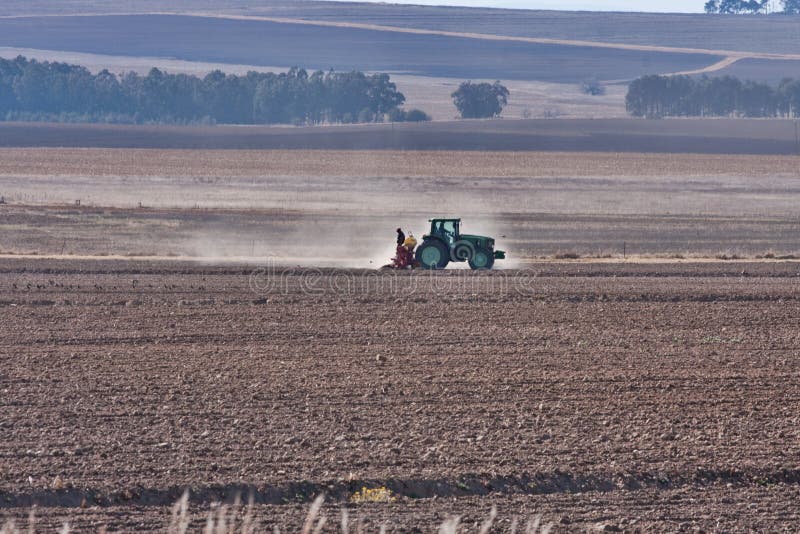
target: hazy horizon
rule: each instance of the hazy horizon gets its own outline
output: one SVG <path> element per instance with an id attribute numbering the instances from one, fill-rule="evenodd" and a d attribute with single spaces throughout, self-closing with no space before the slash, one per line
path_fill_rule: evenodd
<path id="1" fill-rule="evenodd" d="M 651 0 L 645 4 L 621 0 L 497 0 L 493 1 L 481 0 L 338 0 L 326 0 L 330 1 L 363 1 L 371 3 L 395 3 L 399 4 L 434 5 L 520 9 L 574 10 L 579 11 L 624 11 L 647 12 L 698 13 L 703 12 L 704 0 Z"/>

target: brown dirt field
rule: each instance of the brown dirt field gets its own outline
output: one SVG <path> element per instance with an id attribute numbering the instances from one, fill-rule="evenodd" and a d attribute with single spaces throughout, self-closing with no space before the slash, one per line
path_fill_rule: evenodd
<path id="1" fill-rule="evenodd" d="M 265 261 L 291 265 L 375 268 L 388 262 L 394 253 L 392 237 L 400 219 L 403 227 L 422 235 L 430 213 L 393 211 L 389 214 L 374 212 L 297 211 L 257 209 L 129 209 L 56 206 L 8 206 L 0 208 L 0 254 L 55 255 L 60 256 L 183 257 L 199 261 L 260 263 Z M 579 257 L 622 260 L 622 256 L 668 258 L 753 258 L 766 255 L 800 257 L 800 234 L 796 218 L 750 215 L 728 216 L 614 215 L 480 213 L 464 219 L 464 230 L 497 238 L 497 248 L 508 252 L 508 259 L 497 262 L 495 268 L 505 269 L 564 254 L 575 254 Z"/>
<path id="2" fill-rule="evenodd" d="M 53 530 L 67 520 L 78 530 L 163 531 L 170 522 L 172 504 L 189 486 L 193 527 L 200 529 L 214 504 L 253 494 L 255 515 L 269 530 L 298 531 L 315 494 L 327 493 L 328 531 L 334 531 L 342 508 L 374 532 L 386 523 L 389 532 L 432 531 L 451 514 L 461 515 L 465 532 L 476 532 L 494 504 L 499 513 L 495 531 L 510 531 L 512 519 L 541 516 L 559 531 L 620 528 L 628 531 L 791 530 L 799 519 L 797 328 L 798 262 L 664 262 L 669 256 L 796 254 L 800 249 L 796 157 L 585 153 L 243 151 L 2 149 L 0 158 L 0 300 L 0 518 L 24 528 L 34 503 L 39 529 Z M 426 217 L 445 211 L 465 217 L 465 230 L 494 235 L 510 257 L 491 274 L 456 270 L 434 273 L 390 273 L 345 266 L 375 267 L 391 256 L 391 236 L 398 223 L 421 233 Z M 361 487 L 389 487 L 397 501 L 354 505 L 348 498 Z M 630 254 L 658 256 L 658 262 L 619 262 L 622 242 Z M 566 251 L 584 257 L 573 263 L 536 260 Z M 149 261 L 144 254 L 188 256 L 195 261 Z M 586 256 L 607 256 L 618 263 L 586 263 Z M 34 252 L 33 258 L 3 256 Z"/>
<path id="3" fill-rule="evenodd" d="M 561 532 L 604 526 L 629 530 L 791 530 L 797 521 L 800 392 L 797 324 L 798 264 L 723 263 L 648 265 L 534 264 L 529 270 L 500 272 L 380 273 L 365 270 L 271 269 L 169 262 L 15 260 L 0 259 L 0 411 L 0 513 L 24 526 L 30 504 L 37 503 L 40 525 L 57 525 L 66 517 L 80 530 L 103 524 L 114 530 L 162 531 L 169 522 L 170 505 L 187 486 L 192 488 L 192 509 L 199 527 L 211 503 L 253 491 L 259 520 L 296 531 L 314 494 L 326 491 L 333 524 L 343 505 L 374 528 L 386 521 L 390 532 L 431 531 L 450 513 L 464 514 L 466 526 L 483 520 L 495 503 L 503 520 L 540 513 Z M 398 497 L 392 504 L 347 505 L 348 497 L 363 485 L 385 485 Z M 58 475 L 64 489 L 51 487 Z"/>
<path id="4" fill-rule="evenodd" d="M 7 202 L 0 206 L 0 253 L 51 255 L 185 256 L 218 261 L 246 258 L 253 262 L 269 258 L 282 263 L 363 267 L 382 265 L 393 253 L 391 236 L 398 225 L 421 235 L 432 215 L 464 217 L 464 230 L 498 237 L 498 247 L 510 252 L 504 267 L 561 253 L 595 256 L 647 255 L 716 256 L 797 255 L 800 250 L 798 167 L 796 157 L 594 153 L 319 151 L 220 151 L 57 149 L 1 149 L 0 154 L 0 194 Z"/>

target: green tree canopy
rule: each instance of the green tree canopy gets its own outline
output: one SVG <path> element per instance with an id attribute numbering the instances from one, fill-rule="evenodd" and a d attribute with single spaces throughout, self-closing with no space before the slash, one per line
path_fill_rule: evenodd
<path id="1" fill-rule="evenodd" d="M 771 0 L 708 0 L 704 5 L 705 13 L 733 14 L 750 14 L 769 13 L 771 8 Z M 787 14 L 800 14 L 800 0 L 781 0 L 782 13 Z"/>
<path id="2" fill-rule="evenodd" d="M 800 14 L 800 0 L 782 0 L 781 3 L 783 7 L 783 13 L 788 14 Z"/>
<path id="3" fill-rule="evenodd" d="M 296 67 L 284 73 L 248 72 L 245 76 L 227 75 L 217 69 L 202 78 L 183 74 L 173 75 L 153 67 L 146 76 L 131 72 L 119 76 L 104 70 L 95 75 L 83 67 L 61 63 L 39 62 L 19 57 L 13 60 L 0 59 L 0 120 L 65 120 L 85 122 L 155 122 L 176 123 L 209 122 L 247 124 L 317 124 L 323 122 L 381 121 L 391 114 L 395 120 L 404 120 L 408 115 L 401 108 L 406 99 L 386 73 L 369 75 L 356 71 L 340 73 L 332 71 L 311 73 Z M 418 120 L 420 115 L 410 115 Z"/>
<path id="4" fill-rule="evenodd" d="M 462 118 L 486 118 L 499 116 L 506 104 L 510 91 L 497 80 L 493 84 L 465 82 L 461 83 L 458 90 L 452 93 L 451 97 Z"/>
<path id="5" fill-rule="evenodd" d="M 743 81 L 731 76 L 694 78 L 687 76 L 666 76 L 650 75 L 636 79 L 630 84 L 626 98 L 626 107 L 629 113 L 635 116 L 650 117 L 683 116 L 715 116 L 774 117 L 781 116 L 796 117 L 800 116 L 800 81 L 785 79 L 776 87 L 753 81 Z"/>

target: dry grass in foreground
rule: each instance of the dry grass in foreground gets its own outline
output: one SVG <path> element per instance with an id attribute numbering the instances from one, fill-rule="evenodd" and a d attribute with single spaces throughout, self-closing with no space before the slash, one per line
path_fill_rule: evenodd
<path id="1" fill-rule="evenodd" d="M 206 514 L 202 533 L 207 534 L 254 534 L 270 530 L 261 524 L 254 511 L 254 503 L 252 497 L 244 507 L 238 494 L 232 505 L 214 505 Z M 184 534 L 195 531 L 190 528 L 192 523 L 198 523 L 189 510 L 189 494 L 187 490 L 173 506 L 171 520 L 166 530 L 170 534 Z M 318 496 L 311 504 L 300 534 L 320 534 L 329 522 L 322 509 L 325 498 L 324 494 Z M 512 519 L 509 531 L 512 534 L 518 532 L 526 534 L 548 534 L 552 529 L 553 523 L 543 524 L 542 515 L 538 514 L 532 518 L 521 521 L 517 518 Z M 366 531 L 363 519 L 351 520 L 348 510 L 342 507 L 339 526 L 341 534 L 361 534 Z M 36 514 L 31 510 L 26 528 L 21 530 L 12 519 L 0 527 L 0 534 L 34 534 L 36 530 Z M 438 529 L 439 534 L 454 534 L 464 531 L 458 516 L 454 516 L 442 523 Z M 496 507 L 492 507 L 489 515 L 477 531 L 480 534 L 489 534 L 497 517 Z M 69 534 L 72 530 L 68 522 L 58 531 L 62 534 Z M 381 534 L 385 533 L 388 525 L 384 524 L 380 528 Z M 276 525 L 271 532 L 278 534 L 282 532 Z"/>

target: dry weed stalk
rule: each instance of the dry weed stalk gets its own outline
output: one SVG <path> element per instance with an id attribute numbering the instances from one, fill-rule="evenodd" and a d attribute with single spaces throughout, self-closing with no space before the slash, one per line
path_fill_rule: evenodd
<path id="1" fill-rule="evenodd" d="M 492 506 L 489 517 L 483 524 L 478 534 L 488 534 L 496 518 L 497 514 L 497 510 L 495 506 Z"/>
<path id="2" fill-rule="evenodd" d="M 188 528 L 189 521 L 188 512 L 188 507 L 189 491 L 187 489 L 179 500 L 173 505 L 172 514 L 172 520 L 167 532 L 170 534 L 185 534 Z"/>
<path id="3" fill-rule="evenodd" d="M 300 534 L 311 534 L 314 523 L 318 516 L 325 498 L 324 494 L 320 494 L 313 502 L 311 506 L 303 527 Z M 320 520 L 323 524 L 324 517 L 320 518 Z"/>
<path id="4" fill-rule="evenodd" d="M 241 497 L 237 495 L 232 505 L 217 504 L 207 513 L 205 525 L 203 529 L 204 534 L 253 534 L 260 532 L 259 523 L 255 518 L 254 508 L 255 500 L 251 492 L 239 525 L 237 519 L 242 507 Z M 191 516 L 189 509 L 189 493 L 187 489 L 172 507 L 171 522 L 166 530 L 170 534 L 185 534 L 190 532 Z M 325 495 L 317 496 L 310 507 L 300 534 L 321 534 L 327 522 L 327 517 L 321 513 Z M 524 534 L 549 534 L 553 526 L 552 522 L 542 526 L 542 515 L 538 514 L 527 522 Z M 461 525 L 459 516 L 454 516 L 440 524 L 438 534 L 458 534 Z M 481 526 L 477 534 L 489 534 L 497 517 L 497 508 L 493 506 L 488 517 Z M 10 518 L 0 528 L 0 534 L 22 534 L 14 519 Z M 347 508 L 341 510 L 341 534 L 350 534 L 350 517 Z M 27 528 L 27 534 L 36 534 L 35 506 L 30 511 Z M 365 530 L 363 517 L 356 519 L 355 534 L 363 534 Z M 515 517 L 511 523 L 510 532 L 516 533 L 520 521 Z M 58 532 L 62 534 L 70 534 L 71 528 L 66 521 Z M 384 522 L 379 528 L 379 534 L 387 533 L 388 525 Z M 276 525 L 273 529 L 274 534 L 281 534 L 280 528 Z M 105 533 L 105 528 L 101 527 L 100 531 Z"/>

